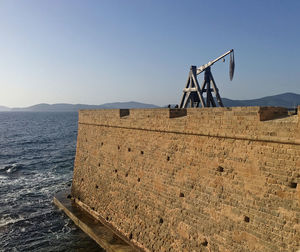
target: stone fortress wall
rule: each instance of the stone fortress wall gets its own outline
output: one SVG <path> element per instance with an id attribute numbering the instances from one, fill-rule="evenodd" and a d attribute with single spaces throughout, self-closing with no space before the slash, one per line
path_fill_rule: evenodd
<path id="1" fill-rule="evenodd" d="M 298 121 L 299 115 L 287 116 L 287 112 L 284 108 L 262 107 L 237 107 L 233 108 L 147 109 L 84 110 L 79 112 L 78 136 L 72 188 L 72 195 L 78 204 L 94 216 L 109 225 L 132 243 L 146 251 L 297 251 L 300 247 L 300 128 Z"/>

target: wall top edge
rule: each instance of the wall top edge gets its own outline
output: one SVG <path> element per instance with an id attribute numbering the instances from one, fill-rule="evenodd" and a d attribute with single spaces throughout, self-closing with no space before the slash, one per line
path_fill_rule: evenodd
<path id="1" fill-rule="evenodd" d="M 195 108 L 186 108 L 186 110 L 194 111 L 213 110 L 220 110 L 224 111 L 229 110 L 249 110 L 253 111 L 254 110 L 258 110 L 261 108 L 282 108 L 284 107 L 270 106 L 243 106 L 239 107 L 215 107 Z M 171 109 L 176 109 L 174 108 L 170 108 L 161 107 L 157 108 L 115 108 L 111 109 L 107 108 L 99 109 L 81 109 L 78 111 L 118 111 L 121 109 L 127 109 L 137 111 L 167 111 Z M 178 110 L 180 109 L 178 108 L 177 108 Z"/>
<path id="2" fill-rule="evenodd" d="M 258 121 L 266 121 L 280 118 L 289 117 L 289 114 L 287 108 L 279 107 L 274 107 L 252 106 L 250 107 L 226 107 L 204 108 L 189 108 L 185 109 L 171 108 L 153 108 L 131 109 L 106 109 L 84 110 L 79 110 L 79 121 L 81 122 L 86 121 L 90 117 L 109 120 L 109 118 L 120 119 L 138 119 L 149 118 L 162 119 L 167 118 L 172 120 L 175 118 L 186 118 L 193 117 L 201 119 L 204 115 L 207 119 L 212 118 L 212 119 L 219 118 L 227 118 L 238 119 L 245 118 Z"/>

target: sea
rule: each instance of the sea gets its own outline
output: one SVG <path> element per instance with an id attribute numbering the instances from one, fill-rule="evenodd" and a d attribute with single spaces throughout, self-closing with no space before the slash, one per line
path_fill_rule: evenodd
<path id="1" fill-rule="evenodd" d="M 0 112 L 0 251 L 103 251 L 95 242 L 73 224 L 69 218 L 53 204 L 53 196 L 60 191 L 70 189 L 72 181 L 74 157 L 75 158 L 78 115 L 76 112 Z"/>

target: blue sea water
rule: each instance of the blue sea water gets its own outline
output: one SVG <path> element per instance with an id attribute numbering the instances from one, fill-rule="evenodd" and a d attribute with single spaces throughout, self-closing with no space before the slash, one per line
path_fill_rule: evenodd
<path id="1" fill-rule="evenodd" d="M 69 112 L 65 113 L 43 112 L 0 112 L 0 251 L 100 251 L 98 245 L 74 225 L 53 203 L 53 195 L 57 192 L 69 188 L 72 181 L 73 167 L 76 146 L 77 126 L 77 113 Z"/>

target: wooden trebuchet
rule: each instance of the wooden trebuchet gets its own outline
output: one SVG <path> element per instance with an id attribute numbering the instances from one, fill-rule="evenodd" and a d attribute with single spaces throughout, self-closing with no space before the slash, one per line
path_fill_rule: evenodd
<path id="1" fill-rule="evenodd" d="M 222 59 L 230 53 L 230 70 L 229 72 L 230 76 L 230 80 L 232 80 L 234 72 L 235 64 L 234 60 L 233 49 L 230 50 L 216 59 L 207 63 L 207 64 L 203 65 L 198 68 L 195 66 L 191 66 L 187 82 L 185 88 L 183 89 L 183 93 L 182 98 L 180 104 L 180 108 L 195 107 L 199 107 L 201 103 L 201 107 L 216 107 L 216 103 L 212 93 L 213 91 L 215 94 L 216 100 L 219 106 L 223 107 L 223 103 L 218 89 L 211 72 L 211 66 L 218 61 Z M 204 72 L 204 80 L 200 88 L 197 78 L 197 75 L 202 74 L 200 73 Z M 203 94 L 206 93 L 206 102 L 203 95 Z"/>

